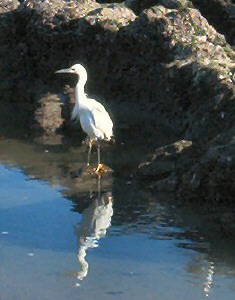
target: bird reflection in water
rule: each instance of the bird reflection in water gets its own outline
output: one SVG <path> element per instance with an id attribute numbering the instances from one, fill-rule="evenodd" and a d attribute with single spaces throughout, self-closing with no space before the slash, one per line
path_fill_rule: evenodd
<path id="1" fill-rule="evenodd" d="M 100 191 L 89 206 L 83 212 L 83 220 L 81 226 L 75 230 L 79 240 L 78 259 L 81 269 L 77 274 L 77 279 L 82 280 L 87 276 L 89 265 L 86 259 L 87 250 L 90 248 L 94 248 L 98 247 L 99 239 L 105 236 L 108 228 L 111 226 L 111 220 L 113 213 L 113 200 L 111 192 L 106 192 L 100 195 Z"/>

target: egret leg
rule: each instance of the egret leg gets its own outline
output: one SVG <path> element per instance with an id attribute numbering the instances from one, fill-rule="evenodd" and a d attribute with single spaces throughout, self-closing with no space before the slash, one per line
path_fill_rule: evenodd
<path id="1" fill-rule="evenodd" d="M 98 139 L 97 141 L 97 151 L 98 157 L 97 168 L 95 172 L 96 174 L 100 173 L 98 172 L 104 168 L 104 165 L 100 163 L 100 143 Z"/>
<path id="2" fill-rule="evenodd" d="M 97 146 L 98 160 L 98 167 L 100 164 L 100 144 L 98 140 L 97 142 Z"/>
<path id="3" fill-rule="evenodd" d="M 89 138 L 89 146 L 88 155 L 88 159 L 87 166 L 91 165 L 90 164 L 90 158 L 92 147 L 92 142 Z"/>

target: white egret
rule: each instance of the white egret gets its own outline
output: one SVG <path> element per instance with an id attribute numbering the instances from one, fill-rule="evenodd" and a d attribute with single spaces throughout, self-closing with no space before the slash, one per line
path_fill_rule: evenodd
<path id="1" fill-rule="evenodd" d="M 92 144 L 95 140 L 97 142 L 98 162 L 96 173 L 104 166 L 100 162 L 100 140 L 105 140 L 110 141 L 113 135 L 113 123 L 108 113 L 102 104 L 93 99 L 87 97 L 84 91 L 84 89 L 87 79 L 87 73 L 85 68 L 80 64 L 76 64 L 67 69 L 62 69 L 55 72 L 56 73 L 70 73 L 78 75 L 78 80 L 75 89 L 75 105 L 72 112 L 71 120 L 76 121 L 80 120 L 81 126 L 84 132 L 88 135 L 89 139 L 89 143 L 88 160 L 87 164 L 89 167 Z"/>

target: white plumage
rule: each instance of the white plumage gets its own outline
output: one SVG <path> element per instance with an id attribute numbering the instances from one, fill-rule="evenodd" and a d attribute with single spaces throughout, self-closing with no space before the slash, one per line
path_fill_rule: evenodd
<path id="1" fill-rule="evenodd" d="M 109 115 L 103 106 L 98 102 L 93 99 L 89 98 L 86 98 L 86 100 L 83 105 L 80 106 L 79 111 L 79 115 L 80 121 L 82 128 L 87 134 L 91 139 L 110 140 L 113 134 L 113 124 L 111 119 Z"/>
<path id="2" fill-rule="evenodd" d="M 80 64 L 76 64 L 71 67 L 67 69 L 63 69 L 55 72 L 58 73 L 72 73 L 78 75 L 78 81 L 75 87 L 75 105 L 72 112 L 71 120 L 75 121 L 80 120 L 81 126 L 84 132 L 88 135 L 89 139 L 88 164 L 89 165 L 90 156 L 92 144 L 93 141 L 97 141 L 98 147 L 98 166 L 96 170 L 98 172 L 101 166 L 100 163 L 100 147 L 99 140 L 105 140 L 109 141 L 113 135 L 113 123 L 108 113 L 105 109 L 103 105 L 95 100 L 87 97 L 84 91 L 84 89 L 87 79 L 87 73 L 85 68 Z"/>

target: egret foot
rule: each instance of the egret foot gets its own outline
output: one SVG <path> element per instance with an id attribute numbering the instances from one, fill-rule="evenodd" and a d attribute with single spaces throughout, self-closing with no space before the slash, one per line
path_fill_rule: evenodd
<path id="1" fill-rule="evenodd" d="M 105 168 L 104 164 L 98 164 L 98 165 L 95 171 L 95 174 L 100 175 L 100 173 L 107 171 L 105 169 Z"/>

